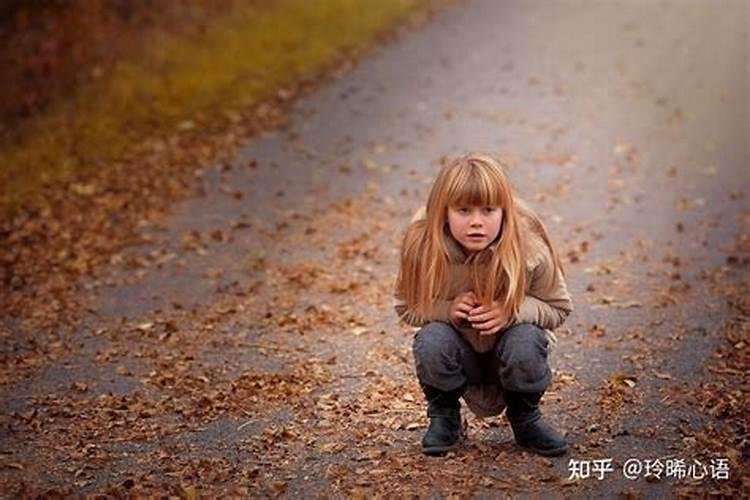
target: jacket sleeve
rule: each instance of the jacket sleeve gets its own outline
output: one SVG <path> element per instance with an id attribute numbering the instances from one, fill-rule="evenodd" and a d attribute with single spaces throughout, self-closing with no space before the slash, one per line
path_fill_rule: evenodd
<path id="1" fill-rule="evenodd" d="M 530 273 L 530 283 L 525 297 L 521 304 L 518 314 L 511 324 L 526 323 L 531 323 L 546 329 L 553 330 L 561 325 L 574 309 L 573 303 L 568 291 L 564 276 L 559 268 L 555 273 L 551 255 L 546 245 L 537 263 L 534 264 Z"/>
<path id="2" fill-rule="evenodd" d="M 394 309 L 400 320 L 412 326 L 420 327 L 432 321 L 437 321 L 450 323 L 448 312 L 451 302 L 447 300 L 437 300 L 434 305 L 432 313 L 427 317 L 416 314 L 408 309 L 406 303 L 397 296 L 395 299 Z"/>

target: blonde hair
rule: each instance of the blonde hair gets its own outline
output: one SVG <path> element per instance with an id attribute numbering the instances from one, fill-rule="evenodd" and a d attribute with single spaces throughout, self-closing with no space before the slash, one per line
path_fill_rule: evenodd
<path id="1" fill-rule="evenodd" d="M 427 201 L 425 218 L 410 225 L 403 240 L 397 284 L 397 293 L 405 302 L 408 309 L 424 317 L 430 316 L 435 300 L 448 298 L 441 295 L 446 292 L 450 257 L 449 242 L 459 245 L 450 232 L 447 221 L 447 208 L 458 206 L 496 206 L 503 210 L 503 219 L 498 238 L 485 249 L 471 255 L 473 290 L 482 304 L 487 305 L 497 299 L 513 316 L 517 315 L 525 294 L 526 280 L 527 235 L 523 227 L 524 222 L 541 237 L 550 251 L 555 269 L 554 275 L 557 280 L 557 268 L 562 271 L 562 267 L 541 220 L 524 202 L 514 196 L 503 165 L 497 158 L 487 154 L 469 154 L 445 162 L 434 182 Z"/>

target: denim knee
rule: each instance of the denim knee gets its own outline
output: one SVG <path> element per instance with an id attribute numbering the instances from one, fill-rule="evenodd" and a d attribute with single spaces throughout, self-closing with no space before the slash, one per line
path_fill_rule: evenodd
<path id="1" fill-rule="evenodd" d="M 466 384 L 467 380 L 463 370 L 462 338 L 460 333 L 448 324 L 437 322 L 432 322 L 425 326 L 416 333 L 413 344 L 413 352 L 417 375 L 421 383 L 431 386 L 443 391 L 450 391 Z"/>
<path id="2" fill-rule="evenodd" d="M 548 364 L 548 341 L 544 330 L 532 324 L 519 324 L 508 329 L 503 332 L 496 348 L 496 354 L 499 359 L 499 374 L 500 382 L 504 389 L 522 392 L 543 392 L 551 381 L 551 371 Z"/>

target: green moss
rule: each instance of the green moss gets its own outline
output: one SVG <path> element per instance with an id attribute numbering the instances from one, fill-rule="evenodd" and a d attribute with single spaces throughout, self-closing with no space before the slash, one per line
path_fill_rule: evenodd
<path id="1" fill-rule="evenodd" d="M 21 140 L 1 146 L 0 155 L 1 206 L 6 209 L 23 202 L 35 194 L 44 181 L 56 181 L 119 158 L 136 144 L 155 133 L 172 130 L 181 121 L 197 116 L 221 116 L 225 110 L 252 104 L 267 97 L 278 87 L 333 62 L 343 51 L 364 47 L 408 13 L 427 4 L 430 0 L 382 0 L 364 3 L 358 0 L 278 0 L 269 7 L 243 7 L 214 22 L 200 39 L 164 38 L 136 58 L 119 63 L 109 75 L 90 85 L 24 127 Z"/>

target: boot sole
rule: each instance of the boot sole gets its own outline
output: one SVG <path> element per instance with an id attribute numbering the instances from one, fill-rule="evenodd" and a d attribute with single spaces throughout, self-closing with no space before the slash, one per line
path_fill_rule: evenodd
<path id="1" fill-rule="evenodd" d="M 568 446 L 566 445 L 562 447 L 547 450 L 535 448 L 520 443 L 516 443 L 523 449 L 544 456 L 560 456 L 565 454 L 568 450 Z"/>
<path id="2" fill-rule="evenodd" d="M 437 456 L 442 455 L 450 451 L 457 449 L 462 444 L 463 440 L 463 436 L 461 436 L 456 442 L 450 445 L 444 446 L 434 446 L 428 447 L 422 446 L 422 450 L 423 454 L 430 456 Z"/>

